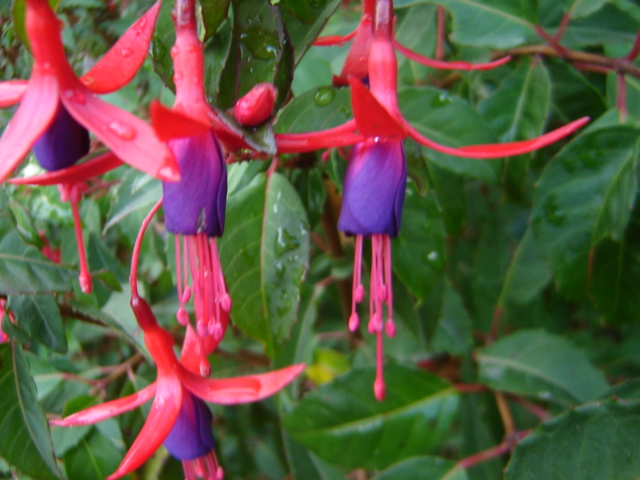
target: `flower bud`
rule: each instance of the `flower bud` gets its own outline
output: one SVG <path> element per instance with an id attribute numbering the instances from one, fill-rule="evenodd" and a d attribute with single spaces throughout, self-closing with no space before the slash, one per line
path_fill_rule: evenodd
<path id="1" fill-rule="evenodd" d="M 277 94 L 275 86 L 269 83 L 264 82 L 256 85 L 246 94 L 241 98 L 237 102 L 234 109 L 234 117 L 238 123 L 248 127 L 254 127 L 263 123 L 272 115 Z"/>

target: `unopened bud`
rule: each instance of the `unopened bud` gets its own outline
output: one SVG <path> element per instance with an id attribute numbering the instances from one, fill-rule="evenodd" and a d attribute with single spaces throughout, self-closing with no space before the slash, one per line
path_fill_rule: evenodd
<path id="1" fill-rule="evenodd" d="M 256 85 L 246 94 L 237 101 L 234 110 L 234 117 L 239 124 L 250 127 L 254 127 L 263 123 L 272 115 L 277 94 L 275 86 L 269 83 L 264 82 Z"/>

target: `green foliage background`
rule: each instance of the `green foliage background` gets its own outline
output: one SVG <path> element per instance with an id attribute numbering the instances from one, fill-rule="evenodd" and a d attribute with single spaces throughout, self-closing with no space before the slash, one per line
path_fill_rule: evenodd
<path id="1" fill-rule="evenodd" d="M 353 243 L 336 232 L 336 221 L 345 163 L 340 152 L 282 156 L 277 175 L 266 176 L 270 161 L 251 160 L 230 165 L 226 232 L 218 246 L 233 302 L 232 327 L 211 361 L 215 376 L 226 376 L 304 361 L 309 364 L 305 377 L 269 401 L 235 407 L 213 407 L 217 451 L 228 478 L 520 480 L 527 479 L 631 480 L 640 477 L 637 445 L 640 434 L 640 212 L 638 203 L 637 140 L 640 133 L 640 77 L 634 74 L 639 62 L 625 59 L 640 29 L 640 6 L 633 0 L 396 0 L 396 39 L 426 56 L 435 55 L 438 7 L 446 8 L 446 60 L 484 61 L 508 53 L 513 57 L 506 65 L 486 72 L 438 71 L 399 56 L 399 108 L 422 135 L 451 146 L 525 140 L 587 114 L 592 122 L 575 136 L 532 154 L 496 160 L 474 160 L 447 156 L 406 140 L 409 178 L 401 235 L 392 242 L 397 338 L 385 341 L 388 399 L 377 403 L 372 392 L 375 344 L 367 333 L 349 334 L 346 327 Z M 160 182 L 123 167 L 107 174 L 80 206 L 95 292 L 82 295 L 75 279 L 76 260 L 71 213 L 54 188 L 1 187 L 0 194 L 0 295 L 18 320 L 14 325 L 6 315 L 1 325 L 12 341 L 0 345 L 0 478 L 69 479 L 101 479 L 114 471 L 143 422 L 145 408 L 97 425 L 64 430 L 47 428 L 46 416 L 64 414 L 143 388 L 155 377 L 128 304 L 127 279 L 132 244 L 143 217 L 161 195 Z M 349 90 L 330 86 L 332 75 L 340 72 L 348 47 L 311 47 L 316 35 L 346 34 L 358 24 L 360 4 L 335 0 L 203 1 L 203 37 L 206 46 L 208 98 L 223 111 L 256 83 L 270 80 L 279 90 L 274 124 L 247 134 L 256 150 L 273 154 L 274 133 L 326 129 L 352 118 Z M 148 1 L 60 0 L 57 6 L 69 58 L 78 73 L 85 71 L 152 2 Z M 108 101 L 145 117 L 151 98 L 171 104 L 171 1 L 165 0 L 150 57 L 131 85 L 106 97 Z M 142 290 L 161 322 L 180 338 L 170 245 L 160 220 L 145 238 L 141 262 Z M 3 79 L 28 78 L 31 63 L 19 21 L 23 3 L 0 1 L 0 73 Z M 576 51 L 625 66 L 626 113 L 615 107 L 620 94 L 615 72 L 593 71 L 575 60 Z M 130 479 L 174 479 L 182 475 L 179 463 L 162 450 Z M 567 20 L 561 43 L 566 55 L 551 54 L 540 30 L 552 35 Z M 43 256 L 41 231 L 63 257 L 59 265 Z M 21 166 L 25 175 L 38 170 L 32 158 Z M 9 121 L 12 110 L 3 110 L 0 122 Z"/>

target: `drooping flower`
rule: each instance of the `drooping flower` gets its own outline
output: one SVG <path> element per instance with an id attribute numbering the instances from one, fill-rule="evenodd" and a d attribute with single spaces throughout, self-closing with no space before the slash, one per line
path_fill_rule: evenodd
<path id="1" fill-rule="evenodd" d="M 121 160 L 149 174 L 168 180 L 175 180 L 179 178 L 176 162 L 167 146 L 157 136 L 151 127 L 133 115 L 100 100 L 95 94 L 113 91 L 128 83 L 142 63 L 146 55 L 160 6 L 159 2 L 134 24 L 90 72 L 80 79 L 74 73 L 66 58 L 60 35 L 60 23 L 46 0 L 26 0 L 26 30 L 34 60 L 31 76 L 27 83 L 12 81 L 0 88 L 0 106 L 9 106 L 19 101 L 19 106 L 0 139 L 0 181 L 4 180 L 16 167 L 19 162 L 45 133 L 57 115 L 68 115 L 84 128 L 92 132 Z"/>
<path id="2" fill-rule="evenodd" d="M 279 153 L 290 153 L 355 144 L 346 174 L 339 228 L 347 233 L 356 235 L 352 303 L 349 325 L 353 331 L 359 323 L 355 305 L 364 299 L 364 288 L 361 283 L 362 245 L 364 237 L 370 237 L 372 242 L 371 281 L 369 296 L 369 331 L 377 336 L 377 373 L 374 388 L 376 397 L 381 400 L 385 392 L 382 371 L 382 356 L 383 305 L 386 305 L 388 319 L 384 328 L 389 336 L 394 335 L 391 277 L 391 255 L 390 238 L 398 234 L 400 221 L 406 175 L 406 162 L 401 147 L 403 139 L 408 137 L 433 150 L 451 155 L 472 158 L 497 158 L 528 153 L 546 146 L 572 133 L 585 124 L 589 118 L 582 118 L 534 139 L 500 144 L 471 145 L 458 148 L 441 145 L 425 137 L 406 121 L 399 109 L 397 91 L 397 62 L 395 51 L 399 51 L 411 59 L 438 68 L 488 69 L 503 64 L 508 58 L 486 64 L 474 65 L 463 62 L 440 62 L 423 57 L 400 45 L 393 37 L 393 0 L 365 0 L 361 21 L 354 33 L 344 37 L 332 37 L 320 40 L 317 44 L 328 45 L 354 40 L 340 77 L 333 77 L 336 84 L 349 83 L 354 119 L 332 129 L 321 132 L 276 135 Z"/>
<path id="3" fill-rule="evenodd" d="M 163 443 L 182 460 L 187 480 L 202 476 L 207 480 L 218 480 L 223 474 L 213 450 L 214 443 L 205 430 L 208 419 L 203 401 L 226 405 L 254 402 L 272 395 L 286 386 L 306 367 L 302 363 L 266 373 L 230 378 L 213 379 L 205 378 L 196 372 L 200 369 L 201 359 L 215 349 L 219 341 L 211 336 L 203 340 L 188 324 L 181 357 L 177 358 L 174 352 L 174 341 L 170 333 L 159 325 L 148 303 L 139 295 L 137 287 L 137 272 L 138 258 L 144 232 L 153 216 L 160 206 L 160 201 L 145 219 L 135 244 L 130 276 L 131 288 L 131 306 L 139 326 L 143 330 L 145 344 L 157 367 L 157 380 L 133 395 L 101 404 L 73 414 L 63 419 L 56 419 L 49 421 L 53 425 L 68 427 L 91 424 L 101 421 L 137 407 L 148 400 L 154 399 L 150 412 L 140 432 L 118 468 L 107 480 L 117 479 L 140 467 Z M 197 436 L 184 448 L 179 443 L 179 438 Z"/>
<path id="4" fill-rule="evenodd" d="M 86 186 L 84 180 L 117 166 L 113 160 L 116 155 L 137 168 L 156 176 L 174 180 L 178 178 L 177 165 L 169 149 L 154 133 L 150 126 L 128 113 L 99 100 L 93 93 L 105 93 L 118 89 L 131 80 L 145 58 L 160 6 L 159 2 L 130 27 L 112 48 L 94 67 L 88 74 L 79 79 L 68 64 L 60 38 L 58 20 L 46 0 L 27 0 L 26 25 L 35 63 L 29 82 L 11 81 L 0 84 L 0 107 L 20 102 L 19 108 L 0 139 L 0 180 L 4 180 L 31 147 L 38 162 L 47 172 L 61 172 L 58 176 L 46 175 L 28 179 L 15 179 L 11 183 L 22 184 L 46 182 L 58 184 L 63 201 L 69 200 L 72 208 L 80 268 L 79 281 L 82 291 L 88 294 L 92 289 L 92 281 L 85 254 L 78 205 Z M 82 165 L 84 178 L 69 178 L 64 171 L 76 163 L 90 151 L 89 129 L 112 151 Z"/>

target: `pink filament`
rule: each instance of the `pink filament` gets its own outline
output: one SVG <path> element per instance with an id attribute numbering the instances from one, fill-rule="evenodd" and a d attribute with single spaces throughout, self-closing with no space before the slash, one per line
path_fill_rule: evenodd
<path id="1" fill-rule="evenodd" d="M 207 454 L 205 456 L 190 460 L 184 460 L 182 461 L 185 480 L 194 480 L 201 478 L 204 480 L 222 480 L 224 477 L 224 472 L 220 465 L 214 449 Z"/>
<path id="2" fill-rule="evenodd" d="M 362 254 L 362 235 L 356 235 L 356 242 L 354 260 L 353 287 L 352 298 L 352 309 L 349 321 L 349 330 L 353 332 L 358 329 L 359 319 L 356 309 L 356 305 L 363 300 L 364 294 L 364 288 L 361 282 Z"/>
<path id="3" fill-rule="evenodd" d="M 206 358 L 205 338 L 212 337 L 217 342 L 221 340 L 225 331 L 226 324 L 222 319 L 231 309 L 232 303 L 226 287 L 216 243 L 215 238 L 210 238 L 204 233 L 182 236 L 183 244 L 180 252 L 180 242 L 176 238 L 176 261 L 177 291 L 180 303 L 180 307 L 177 314 L 178 320 L 181 324 L 185 325 L 190 321 L 184 305 L 193 297 L 195 314 L 195 324 L 199 339 L 200 371 L 201 375 L 208 376 L 210 371 L 210 367 Z"/>
<path id="4" fill-rule="evenodd" d="M 63 201 L 67 200 L 70 202 L 74 221 L 74 227 L 78 251 L 78 256 L 80 271 L 78 279 L 83 293 L 91 293 L 92 289 L 92 281 L 88 266 L 82 232 L 82 227 L 78 205 L 82 195 L 81 190 L 83 183 L 75 184 L 63 184 L 59 185 L 60 194 Z"/>

